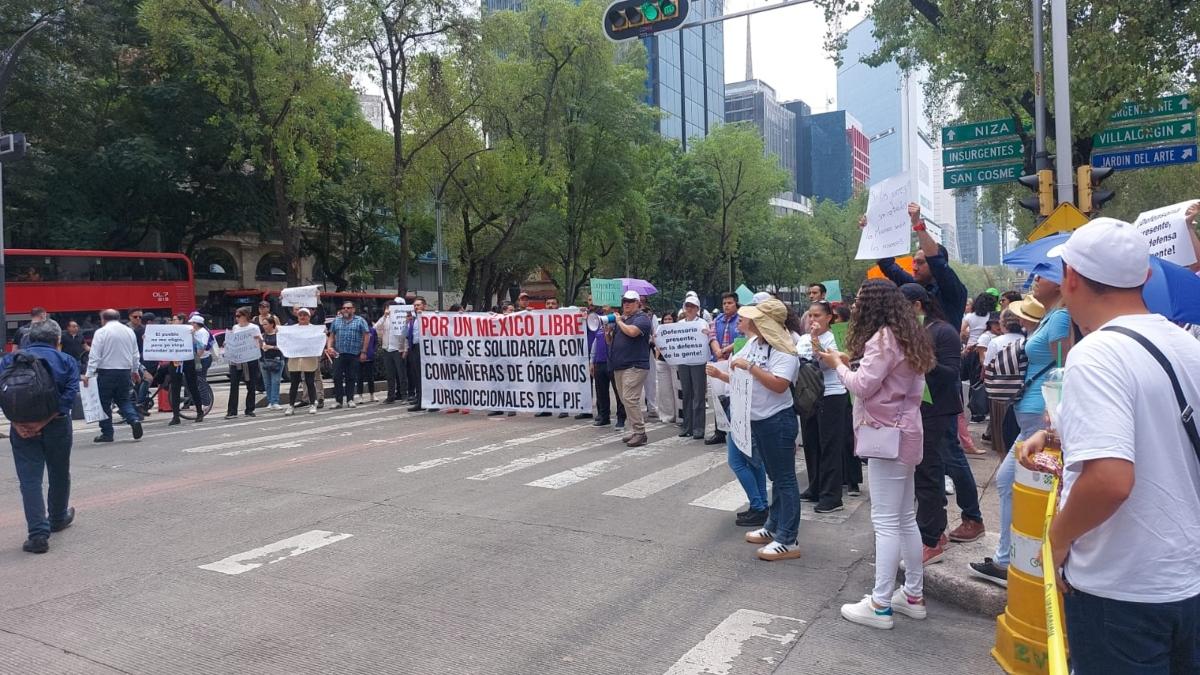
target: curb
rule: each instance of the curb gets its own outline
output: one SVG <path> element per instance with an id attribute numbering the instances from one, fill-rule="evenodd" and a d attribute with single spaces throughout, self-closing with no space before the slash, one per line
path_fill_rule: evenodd
<path id="1" fill-rule="evenodd" d="M 1006 589 L 972 576 L 967 563 L 982 561 L 984 557 L 993 556 L 999 536 L 990 532 L 980 540 L 967 544 L 949 544 L 942 562 L 926 567 L 924 573 L 924 590 L 929 597 L 952 604 L 967 611 L 984 616 L 996 617 L 1004 613 L 1007 600 Z"/>

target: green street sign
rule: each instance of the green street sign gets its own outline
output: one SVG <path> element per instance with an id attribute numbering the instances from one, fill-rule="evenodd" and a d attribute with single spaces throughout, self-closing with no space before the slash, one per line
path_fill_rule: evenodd
<path id="1" fill-rule="evenodd" d="M 1193 117 L 1183 119 L 1143 124 L 1139 126 L 1129 126 L 1106 129 L 1093 137 L 1093 147 L 1098 148 L 1134 145 L 1144 145 L 1171 142 L 1196 137 L 1196 121 Z"/>
<path id="2" fill-rule="evenodd" d="M 1007 141 L 998 143 L 977 145 L 956 148 L 943 149 L 943 166 L 949 166 L 973 164 L 991 162 L 1010 161 L 1023 158 L 1023 145 L 1021 141 Z"/>
<path id="3" fill-rule="evenodd" d="M 1110 117 L 1110 121 L 1117 122 L 1150 117 L 1159 117 L 1195 113 L 1195 104 L 1187 94 L 1169 96 L 1147 102 L 1125 102 L 1117 112 Z"/>
<path id="4" fill-rule="evenodd" d="M 958 145 L 975 141 L 997 139 L 1018 134 L 1022 129 L 1018 121 L 1010 118 L 950 126 L 942 129 L 942 146 Z"/>
<path id="5" fill-rule="evenodd" d="M 1023 161 L 999 166 L 946 170 L 943 173 L 944 189 L 951 189 L 962 188 L 1015 181 L 1022 176 L 1024 165 Z"/>

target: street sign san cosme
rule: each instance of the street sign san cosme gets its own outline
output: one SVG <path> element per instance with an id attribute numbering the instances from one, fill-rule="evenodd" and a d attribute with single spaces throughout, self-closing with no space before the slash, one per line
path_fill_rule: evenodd
<path id="1" fill-rule="evenodd" d="M 999 166 L 994 166 L 958 169 L 948 169 L 943 172 L 943 189 L 950 189 L 961 188 L 1015 181 L 1021 176 L 1024 166 L 1023 161 Z"/>
<path id="2" fill-rule="evenodd" d="M 1120 109 L 1109 118 L 1111 122 L 1118 123 L 1130 120 L 1151 117 L 1161 117 L 1186 114 L 1195 112 L 1195 104 L 1187 94 L 1179 94 L 1165 97 L 1147 102 L 1124 102 Z"/>
<path id="3" fill-rule="evenodd" d="M 1142 125 L 1108 128 L 1093 136 L 1093 146 L 1097 148 L 1131 145 L 1142 145 L 1162 143 L 1196 137 L 1196 122 L 1193 118 L 1155 122 Z"/>
<path id="4" fill-rule="evenodd" d="M 1008 161 L 1012 161 L 1023 157 L 1023 144 L 1018 140 L 997 143 L 976 145 L 964 147 L 947 148 L 943 150 L 943 166 L 949 166 Z"/>
<path id="5" fill-rule="evenodd" d="M 1181 145 L 1156 147 L 1121 151 L 1093 155 L 1091 164 L 1095 167 L 1108 167 L 1118 171 L 1181 164 L 1196 163 L 1198 158 L 1198 151 L 1196 143 Z"/>
<path id="6" fill-rule="evenodd" d="M 1010 118 L 958 125 L 942 128 L 942 145 L 947 147 L 976 141 L 989 140 L 994 140 L 1009 136 L 1017 135 L 1022 129 L 1018 121 Z"/>

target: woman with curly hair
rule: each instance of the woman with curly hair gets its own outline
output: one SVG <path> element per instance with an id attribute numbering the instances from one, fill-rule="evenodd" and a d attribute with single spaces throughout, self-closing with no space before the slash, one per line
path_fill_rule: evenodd
<path id="1" fill-rule="evenodd" d="M 869 456 L 867 478 L 871 496 L 871 517 L 876 536 L 876 577 L 873 592 L 857 603 L 843 605 L 840 612 L 847 620 L 867 626 L 886 629 L 893 628 L 893 611 L 918 619 L 924 619 L 922 546 L 914 509 L 915 489 L 915 467 L 922 460 L 924 435 L 920 409 L 924 387 L 924 374 L 935 366 L 932 343 L 926 330 L 919 325 L 908 300 L 891 281 L 871 280 L 863 284 L 852 312 L 845 354 L 833 349 L 820 349 L 816 352 L 827 366 L 835 369 L 840 380 L 854 397 L 853 415 L 860 456 Z M 905 562 L 905 580 L 902 588 L 894 588 L 900 560 Z M 858 362 L 857 370 L 849 367 L 852 362 Z M 886 433 L 889 426 L 899 432 Z"/>

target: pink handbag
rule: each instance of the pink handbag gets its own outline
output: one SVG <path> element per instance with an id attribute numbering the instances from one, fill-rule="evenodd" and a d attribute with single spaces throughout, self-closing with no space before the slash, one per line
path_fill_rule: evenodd
<path id="1" fill-rule="evenodd" d="M 897 421 L 897 426 L 887 426 L 864 422 L 858 425 L 856 429 L 856 438 L 855 455 L 862 458 L 892 460 L 898 459 L 901 439 L 901 434 Z"/>

